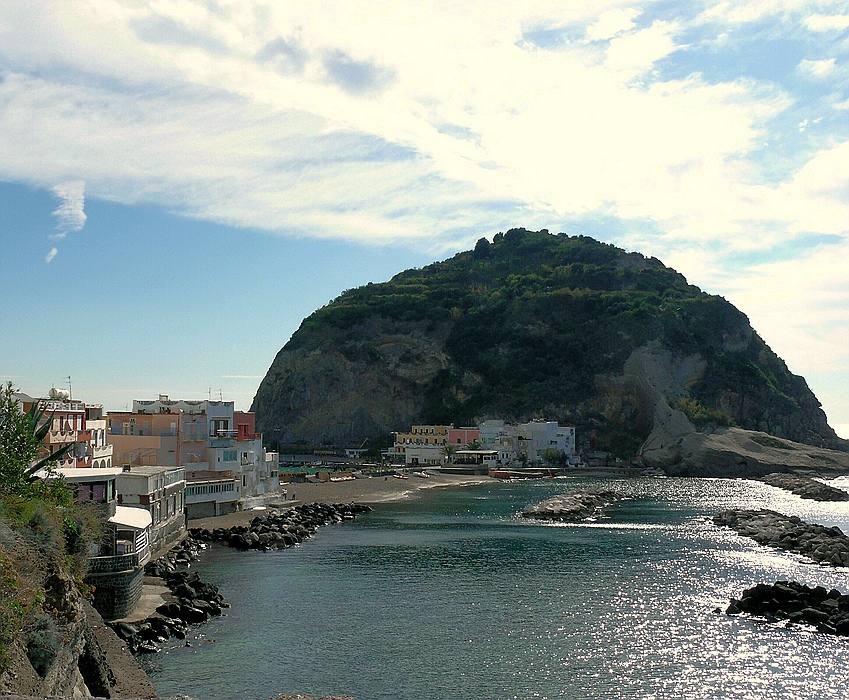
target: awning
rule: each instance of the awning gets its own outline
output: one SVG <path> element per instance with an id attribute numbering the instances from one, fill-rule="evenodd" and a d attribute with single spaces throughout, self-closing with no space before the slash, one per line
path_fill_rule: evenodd
<path id="1" fill-rule="evenodd" d="M 148 527 L 152 524 L 152 518 L 150 512 L 143 508 L 139 508 L 124 506 L 116 506 L 116 511 L 115 515 L 109 518 L 108 522 L 121 526 L 138 530 L 142 530 Z"/>

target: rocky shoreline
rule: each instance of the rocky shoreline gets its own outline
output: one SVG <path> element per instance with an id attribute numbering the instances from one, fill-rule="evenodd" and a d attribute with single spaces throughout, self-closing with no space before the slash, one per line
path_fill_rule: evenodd
<path id="1" fill-rule="evenodd" d="M 223 608 L 230 607 L 215 585 L 202 581 L 197 572 L 190 572 L 179 567 L 189 567 L 206 545 L 188 537 L 165 555 L 146 565 L 145 570 L 146 575 L 162 578 L 174 599 L 157 607 L 155 613 L 139 622 L 115 622 L 110 625 L 118 637 L 125 642 L 129 651 L 133 654 L 159 652 L 158 645 L 172 638 L 185 640 L 190 625 L 204 623 L 211 616 L 220 615 Z"/>
<path id="2" fill-rule="evenodd" d="M 165 555 L 145 566 L 146 575 L 161 578 L 170 591 L 173 599 L 157 607 L 154 614 L 139 622 L 118 622 L 111 625 L 117 636 L 126 643 L 128 650 L 133 654 L 159 652 L 158 645 L 172 638 L 185 640 L 190 625 L 202 624 L 229 606 L 215 585 L 201 580 L 197 572 L 190 573 L 187 569 L 211 543 L 219 543 L 241 550 L 251 549 L 269 551 L 294 546 L 314 535 L 319 527 L 354 519 L 358 515 L 372 510 L 369 506 L 360 504 L 314 504 L 269 511 L 252 519 L 250 525 L 214 529 L 192 528 L 184 540 Z"/>
<path id="3" fill-rule="evenodd" d="M 761 544 L 803 555 L 820 564 L 840 567 L 849 566 L 849 538 L 837 527 L 826 527 L 822 525 L 808 523 L 795 516 L 788 516 L 769 510 L 726 510 L 714 516 L 713 521 L 716 525 L 729 527 L 739 534 L 750 538 Z"/>
<path id="4" fill-rule="evenodd" d="M 525 518 L 569 522 L 584 520 L 594 516 L 603 508 L 622 498 L 622 495 L 614 491 L 589 489 L 587 490 L 575 491 L 559 495 L 537 504 L 526 507 L 521 513 L 521 517 Z"/>
<path id="5" fill-rule="evenodd" d="M 829 634 L 844 636 L 849 636 L 849 596 L 836 589 L 827 590 L 821 586 L 813 588 L 797 582 L 777 581 L 772 585 L 761 583 L 744 591 L 741 599 L 732 599 L 725 613 L 731 615 L 746 613 L 774 622 L 785 620 L 790 624 L 805 624 L 814 626 L 818 631 Z"/>
<path id="6" fill-rule="evenodd" d="M 805 499 L 830 502 L 836 502 L 849 501 L 849 493 L 808 477 L 785 473 L 774 472 L 758 479 L 769 485 L 789 491 Z"/>

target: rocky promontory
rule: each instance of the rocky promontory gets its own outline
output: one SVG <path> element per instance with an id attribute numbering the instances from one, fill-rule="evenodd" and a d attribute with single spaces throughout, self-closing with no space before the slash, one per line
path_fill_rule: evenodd
<path id="1" fill-rule="evenodd" d="M 607 490 L 581 490 L 567 493 L 554 497 L 535 505 L 527 506 L 520 515 L 525 518 L 559 521 L 578 521 L 587 519 L 597 514 L 604 507 L 611 504 L 622 497 L 618 492 Z"/>
<path id="2" fill-rule="evenodd" d="M 418 424 L 473 424 L 493 417 L 516 423 L 541 417 L 575 427 L 581 446 L 625 458 L 640 458 L 644 466 L 659 468 L 674 476 L 760 476 L 776 470 L 807 469 L 849 471 L 849 441 L 839 439 L 804 379 L 793 374 L 750 325 L 745 315 L 723 298 L 703 292 L 661 261 L 588 238 L 515 228 L 478 241 L 474 250 L 462 252 L 447 260 L 400 273 L 388 281 L 350 289 L 306 318 L 273 360 L 253 400 L 258 432 L 273 432 L 282 443 L 355 444 Z"/>
<path id="3" fill-rule="evenodd" d="M 811 478 L 794 474 L 780 473 L 772 473 L 758 479 L 769 485 L 789 491 L 805 499 L 833 502 L 849 501 L 849 493 Z"/>
<path id="4" fill-rule="evenodd" d="M 814 626 L 821 632 L 845 636 L 849 636 L 849 596 L 836 589 L 827 590 L 820 585 L 813 588 L 796 582 L 786 581 L 777 581 L 772 585 L 761 583 L 744 591 L 740 600 L 733 599 L 725 612 L 729 615 L 745 613 L 764 618 L 772 622 L 786 620 L 792 623 L 806 624 Z"/>
<path id="5" fill-rule="evenodd" d="M 714 516 L 713 521 L 716 525 L 730 527 L 739 534 L 750 538 L 761 544 L 803 555 L 821 564 L 836 566 L 849 566 L 849 538 L 837 527 L 826 527 L 822 525 L 808 523 L 795 516 L 788 516 L 769 510 L 726 510 Z"/>

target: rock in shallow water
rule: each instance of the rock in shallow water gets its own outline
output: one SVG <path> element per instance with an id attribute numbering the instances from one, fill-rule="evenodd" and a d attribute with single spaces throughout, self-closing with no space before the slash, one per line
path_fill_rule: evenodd
<path id="1" fill-rule="evenodd" d="M 797 582 L 780 580 L 771 585 L 762 583 L 743 591 L 742 599 L 732 599 L 726 611 L 729 616 L 746 613 L 772 621 L 786 620 L 790 623 L 806 624 L 816 627 L 820 632 L 849 637 L 849 596 L 836 589 L 827 590 L 823 587 L 819 586 L 813 588 Z"/>
<path id="2" fill-rule="evenodd" d="M 602 490 L 584 490 L 571 492 L 554 497 L 536 505 L 526 507 L 521 513 L 522 517 L 526 518 L 561 521 L 577 521 L 586 519 L 594 515 L 604 507 L 623 497 L 618 492 Z"/>

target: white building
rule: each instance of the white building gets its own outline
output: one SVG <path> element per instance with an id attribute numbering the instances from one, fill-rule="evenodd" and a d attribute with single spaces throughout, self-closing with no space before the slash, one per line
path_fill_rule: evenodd
<path id="1" fill-rule="evenodd" d="M 517 435 L 524 444 L 524 450 L 529 460 L 534 461 L 544 459 L 548 450 L 564 454 L 569 458 L 575 456 L 575 431 L 574 427 L 559 426 L 557 422 L 551 421 L 535 421 L 528 423 L 524 423 L 517 426 Z"/>
<path id="2" fill-rule="evenodd" d="M 234 402 L 205 400 L 196 401 L 172 400 L 163 393 L 157 400 L 133 402 L 133 414 L 115 414 L 112 434 L 120 427 L 122 435 L 133 435 L 131 447 L 138 452 L 145 448 L 138 441 L 151 434 L 159 437 L 164 447 L 156 448 L 158 457 L 169 447 L 168 456 L 174 456 L 178 465 L 185 467 L 187 511 L 190 517 L 202 517 L 197 513 L 218 514 L 235 510 L 240 499 L 254 499 L 279 492 L 279 479 L 276 453 L 268 453 L 263 446 L 262 435 L 255 432 L 255 414 L 234 410 Z M 121 436 L 126 443 L 131 439 Z"/>
<path id="3" fill-rule="evenodd" d="M 189 519 L 208 517 L 231 513 L 237 510 L 241 499 L 239 479 L 230 477 L 216 477 L 212 476 L 207 478 L 197 478 L 186 484 L 186 512 Z"/>
<path id="4" fill-rule="evenodd" d="M 500 451 L 499 459 L 505 467 L 520 461 L 533 462 L 546 459 L 552 452 L 565 455 L 568 464 L 577 463 L 574 427 L 558 425 L 555 421 L 535 421 L 514 425 L 507 424 L 501 420 L 489 420 L 480 424 L 480 442 L 483 449 Z"/>
<path id="5" fill-rule="evenodd" d="M 113 446 L 107 441 L 107 422 L 104 417 L 102 404 L 85 404 L 86 415 L 85 430 L 88 435 L 88 441 L 85 447 L 85 458 L 87 465 L 96 468 L 108 468 L 113 466 Z"/>
<path id="6" fill-rule="evenodd" d="M 423 444 L 419 445 L 406 444 L 404 452 L 405 456 L 405 465 L 415 467 L 439 466 L 445 461 L 444 452 L 444 446 L 433 444 L 427 445 Z"/>
<path id="7" fill-rule="evenodd" d="M 182 467 L 145 466 L 126 466 L 116 479 L 119 505 L 140 508 L 149 512 L 151 517 L 151 547 L 155 553 L 181 537 L 185 530 L 185 474 Z"/>

